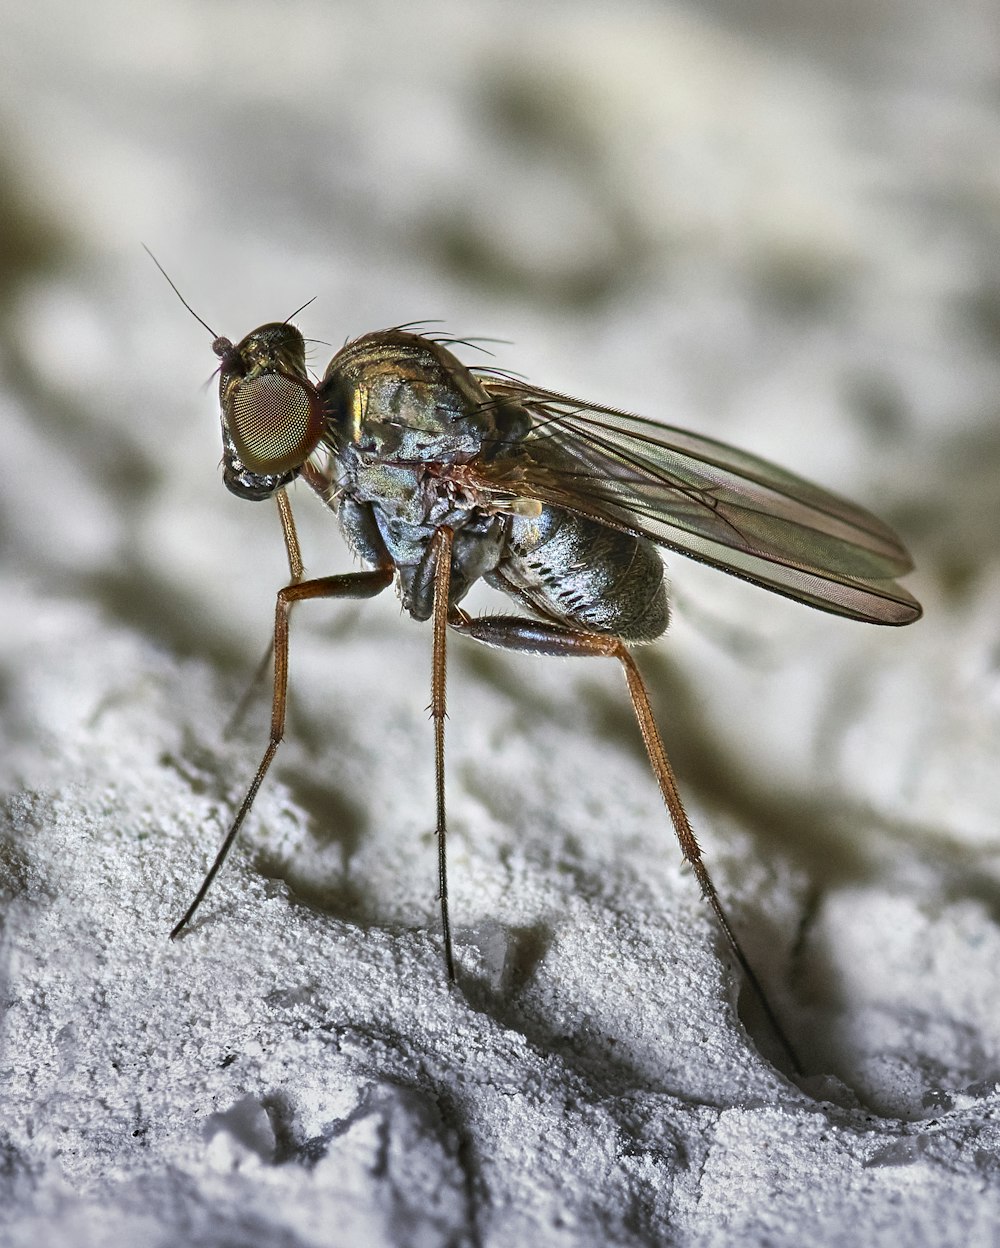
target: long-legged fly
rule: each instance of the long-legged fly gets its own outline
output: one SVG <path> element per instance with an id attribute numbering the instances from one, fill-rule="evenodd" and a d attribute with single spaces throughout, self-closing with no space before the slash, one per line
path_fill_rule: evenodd
<path id="1" fill-rule="evenodd" d="M 307 375 L 304 336 L 289 322 L 263 324 L 236 343 L 217 335 L 198 317 L 211 334 L 219 364 L 224 483 L 241 499 L 275 499 L 292 576 L 277 595 L 273 640 L 274 676 L 270 736 L 261 761 L 202 885 L 171 935 L 178 936 L 203 901 L 254 802 L 285 730 L 290 608 L 306 598 L 371 598 L 392 584 L 414 620 L 432 620 L 432 717 L 434 726 L 439 894 L 446 974 L 455 979 L 446 864 L 445 770 L 446 642 L 449 631 L 489 646 L 538 655 L 612 658 L 620 662 L 645 747 L 678 841 L 733 952 L 796 1069 L 798 1062 L 724 911 L 686 814 L 631 647 L 660 638 L 669 623 L 664 568 L 657 546 L 680 553 L 810 606 L 870 624 L 903 625 L 918 620 L 922 608 L 894 579 L 913 567 L 896 533 L 871 513 L 756 456 L 703 436 L 546 390 L 495 372 L 464 366 L 442 340 L 399 328 L 365 334 L 336 352 L 318 383 Z M 287 488 L 300 479 L 338 516 L 343 535 L 368 570 L 305 580 Z M 518 614 L 471 616 L 459 604 L 479 579 L 515 600 Z"/>

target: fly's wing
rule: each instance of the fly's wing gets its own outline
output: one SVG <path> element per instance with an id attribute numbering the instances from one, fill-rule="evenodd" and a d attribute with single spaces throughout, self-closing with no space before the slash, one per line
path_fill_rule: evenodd
<path id="1" fill-rule="evenodd" d="M 468 464 L 482 489 L 501 497 L 538 500 L 647 537 L 657 544 L 814 607 L 870 623 L 902 625 L 920 618 L 921 606 L 893 578 L 913 568 L 911 559 L 893 530 L 868 512 L 760 458 L 696 434 L 487 374 L 478 378 L 495 405 L 515 404 L 528 412 L 532 425 L 513 453 Z"/>

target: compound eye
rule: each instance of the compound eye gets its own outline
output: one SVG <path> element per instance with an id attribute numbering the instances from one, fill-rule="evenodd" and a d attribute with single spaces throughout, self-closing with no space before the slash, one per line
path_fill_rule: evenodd
<path id="1" fill-rule="evenodd" d="M 323 405 L 313 386 L 280 373 L 267 372 L 235 386 L 228 405 L 227 427 L 240 459 L 245 467 L 253 473 L 270 474 L 282 473 L 301 466 L 318 444 L 322 435 L 324 422 Z"/>

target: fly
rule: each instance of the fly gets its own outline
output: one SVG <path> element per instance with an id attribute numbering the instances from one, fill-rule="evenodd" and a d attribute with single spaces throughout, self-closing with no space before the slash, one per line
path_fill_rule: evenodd
<path id="1" fill-rule="evenodd" d="M 813 607 L 867 623 L 904 626 L 920 618 L 921 607 L 895 580 L 913 565 L 897 535 L 874 515 L 762 459 L 712 439 L 463 365 L 442 341 L 400 328 L 366 334 L 337 351 L 318 384 L 307 375 L 303 335 L 289 322 L 264 324 L 237 343 L 216 335 L 200 317 L 218 358 L 224 481 L 230 492 L 248 500 L 276 499 L 291 579 L 277 594 L 273 638 L 274 678 L 269 742 L 214 861 L 171 937 L 189 924 L 230 851 L 277 751 L 285 728 L 290 610 L 304 599 L 371 598 L 393 584 L 406 610 L 416 620 L 432 620 L 432 714 L 435 756 L 437 864 L 444 957 L 449 980 L 456 979 L 448 903 L 445 796 L 446 639 L 450 631 L 491 647 L 537 655 L 614 658 L 620 664 L 650 763 L 681 848 L 728 943 L 796 1070 L 800 1065 L 729 922 L 686 814 L 631 646 L 657 640 L 668 626 L 668 609 L 661 546 Z M 300 478 L 337 515 L 346 541 L 369 568 L 352 573 L 305 580 L 287 487 Z M 510 596 L 521 610 L 516 614 L 472 617 L 459 604 L 479 579 Z"/>

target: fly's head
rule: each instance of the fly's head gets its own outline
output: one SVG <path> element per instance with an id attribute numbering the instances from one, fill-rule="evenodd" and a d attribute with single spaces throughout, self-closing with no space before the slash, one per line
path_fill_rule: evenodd
<path id="1" fill-rule="evenodd" d="M 186 309 L 213 337 L 213 350 L 219 361 L 221 418 L 223 442 L 224 483 L 233 494 L 255 501 L 267 498 L 295 478 L 320 442 L 324 431 L 324 405 L 305 368 L 305 343 L 300 331 L 286 321 L 264 324 L 236 343 L 215 333 L 211 326 L 194 310 L 148 247 L 143 247 Z"/>
<path id="2" fill-rule="evenodd" d="M 321 441 L 324 428 L 324 406 L 306 371 L 304 338 L 293 325 L 278 322 L 262 325 L 234 345 L 230 340 L 217 336 L 212 348 L 220 360 L 220 397 L 224 458 L 224 483 L 235 495 L 252 500 L 265 499 L 292 480 Z"/>

